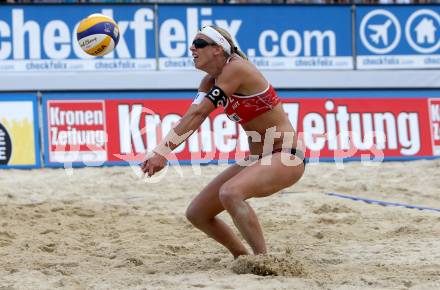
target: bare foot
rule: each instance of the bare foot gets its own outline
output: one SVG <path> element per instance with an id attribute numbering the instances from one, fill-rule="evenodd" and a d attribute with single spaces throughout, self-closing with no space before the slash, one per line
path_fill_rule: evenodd
<path id="1" fill-rule="evenodd" d="M 233 254 L 234 258 L 235 261 L 238 257 L 242 256 L 249 255 L 249 251 L 248 253 L 247 251 L 243 253 Z"/>

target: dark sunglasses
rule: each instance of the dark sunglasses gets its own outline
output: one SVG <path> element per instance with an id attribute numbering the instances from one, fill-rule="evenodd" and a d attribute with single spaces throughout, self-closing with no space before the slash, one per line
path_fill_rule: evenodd
<path id="1" fill-rule="evenodd" d="M 216 43 L 212 43 L 208 42 L 207 41 L 203 39 L 198 38 L 193 40 L 192 45 L 194 45 L 194 47 L 198 49 L 203 48 L 210 45 L 216 45 Z"/>

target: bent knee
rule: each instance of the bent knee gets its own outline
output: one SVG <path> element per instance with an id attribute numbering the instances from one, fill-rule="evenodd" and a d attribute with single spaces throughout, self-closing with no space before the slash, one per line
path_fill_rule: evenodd
<path id="1" fill-rule="evenodd" d="M 210 216 L 205 214 L 201 208 L 193 203 L 191 203 L 186 210 L 185 215 L 188 221 L 196 227 L 200 227 L 211 221 L 216 216 Z"/>
<path id="2" fill-rule="evenodd" d="M 193 204 L 190 204 L 186 210 L 185 215 L 188 221 L 189 221 L 193 224 L 197 224 L 200 219 L 200 216 L 199 216 L 195 207 Z"/>
<path id="3" fill-rule="evenodd" d="M 225 184 L 220 187 L 219 192 L 219 199 L 223 206 L 227 209 L 231 207 L 233 205 L 238 201 L 240 201 L 244 200 L 244 196 L 238 187 L 232 184 L 225 183 Z"/>

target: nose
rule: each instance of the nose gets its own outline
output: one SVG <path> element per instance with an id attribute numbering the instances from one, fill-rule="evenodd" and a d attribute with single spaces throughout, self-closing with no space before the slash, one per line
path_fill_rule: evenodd
<path id="1" fill-rule="evenodd" d="M 195 51 L 196 49 L 194 45 L 195 44 L 191 44 L 190 49 L 191 51 Z"/>

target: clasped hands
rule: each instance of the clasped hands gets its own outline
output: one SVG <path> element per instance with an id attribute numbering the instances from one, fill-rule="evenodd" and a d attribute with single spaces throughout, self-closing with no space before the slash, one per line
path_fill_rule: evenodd
<path id="1" fill-rule="evenodd" d="M 149 178 L 150 177 L 164 168 L 167 164 L 167 160 L 164 156 L 153 151 L 153 152 L 147 155 L 146 160 L 142 163 L 141 168 L 144 174 L 147 174 Z"/>

